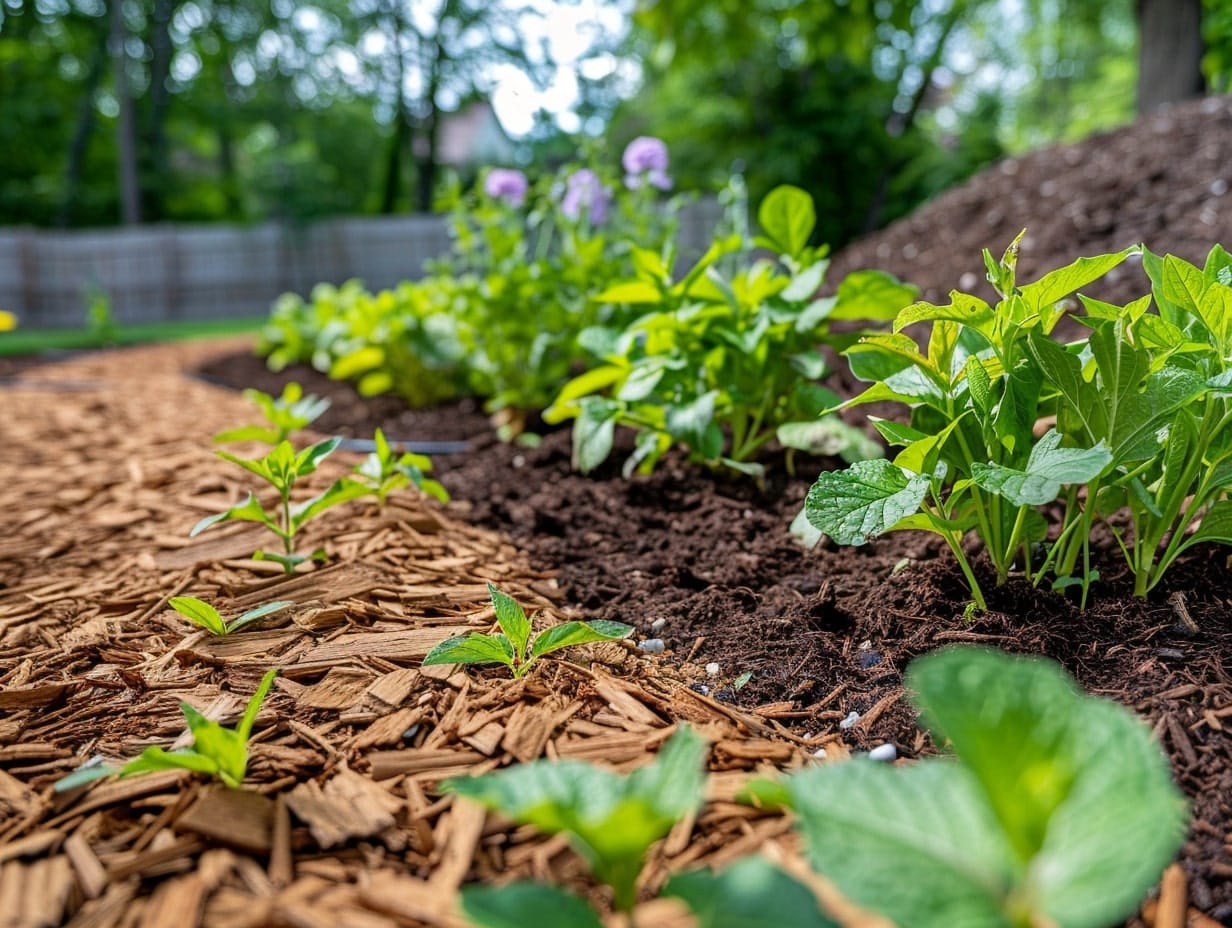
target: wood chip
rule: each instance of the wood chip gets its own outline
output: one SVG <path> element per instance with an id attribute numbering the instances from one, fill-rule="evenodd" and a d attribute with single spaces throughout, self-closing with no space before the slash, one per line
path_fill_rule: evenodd
<path id="1" fill-rule="evenodd" d="M 263 795 L 249 790 L 232 790 L 221 787 L 215 787 L 203 791 L 197 801 L 174 822 L 177 829 L 201 835 L 226 846 L 254 853 L 265 854 L 271 850 L 274 812 L 274 801 Z"/>
<path id="2" fill-rule="evenodd" d="M 321 848 L 328 849 L 354 838 L 370 838 L 395 825 L 394 815 L 403 805 L 401 801 L 369 779 L 344 768 L 321 788 L 312 782 L 301 783 L 285 796 L 286 804 L 296 817 L 308 825 L 314 839 Z"/>

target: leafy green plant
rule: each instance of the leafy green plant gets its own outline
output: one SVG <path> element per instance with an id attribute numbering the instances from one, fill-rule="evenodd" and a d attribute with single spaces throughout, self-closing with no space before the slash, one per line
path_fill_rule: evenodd
<path id="1" fill-rule="evenodd" d="M 244 502 L 199 521 L 189 533 L 192 537 L 213 526 L 232 521 L 251 521 L 267 526 L 283 543 L 283 553 L 257 550 L 253 558 L 276 561 L 289 574 L 309 557 L 296 552 L 295 536 L 306 522 L 334 505 L 372 493 L 370 486 L 347 478 L 340 478 L 323 492 L 299 503 L 292 503 L 292 492 L 297 481 L 315 472 L 322 461 L 336 449 L 342 439 L 336 437 L 321 441 L 297 452 L 288 441 L 282 441 L 262 458 L 244 459 L 222 451 L 214 452 L 220 457 L 259 477 L 278 492 L 278 506 L 272 513 L 267 511 L 255 495 L 250 493 Z M 324 557 L 323 552 L 315 552 L 313 558 Z"/>
<path id="2" fill-rule="evenodd" d="M 893 768 L 867 760 L 828 764 L 775 783 L 754 784 L 751 794 L 765 801 L 782 802 L 794 810 L 810 862 L 850 900 L 906 926 L 974 925 L 1022 928 L 1047 924 L 1065 928 L 1095 928 L 1118 924 L 1134 910 L 1179 847 L 1185 833 L 1186 805 L 1171 780 L 1168 764 L 1140 721 L 1118 704 L 1084 695 L 1056 663 L 958 646 L 916 660 L 909 669 L 906 682 L 937 744 L 950 743 L 956 756 Z"/>
<path id="3" fill-rule="evenodd" d="M 353 470 L 353 480 L 367 487 L 372 494 L 376 496 L 379 505 L 383 506 L 389 494 L 412 485 L 422 492 L 446 504 L 449 500 L 449 495 L 443 484 L 424 475 L 432 469 L 432 461 L 427 456 L 408 452 L 398 453 L 391 447 L 380 428 L 374 431 L 374 450 Z"/>
<path id="4" fill-rule="evenodd" d="M 198 598 L 187 596 L 180 596 L 169 599 L 168 603 L 174 610 L 194 624 L 217 636 L 226 636 L 259 619 L 293 605 L 291 601 L 274 601 L 247 611 L 229 621 L 224 619 L 215 607 Z"/>
<path id="5" fill-rule="evenodd" d="M 275 446 L 288 439 L 292 434 L 309 425 L 328 409 L 330 400 L 312 395 L 304 395 L 300 384 L 292 382 L 285 386 L 281 395 L 276 398 L 257 389 L 245 389 L 242 394 L 257 405 L 265 417 L 266 424 L 245 426 L 216 434 L 213 440 L 220 443 L 227 442 L 256 441 Z"/>
<path id="6" fill-rule="evenodd" d="M 580 761 L 533 762 L 481 777 L 446 780 L 443 789 L 498 811 L 518 823 L 532 825 L 547 834 L 565 833 L 574 849 L 587 861 L 595 878 L 611 888 L 616 909 L 631 912 L 637 898 L 636 883 L 651 844 L 665 836 L 674 824 L 699 806 L 703 798 L 705 742 L 691 730 L 682 726 L 661 748 L 653 762 L 623 776 Z M 464 893 L 464 911 L 468 904 Z"/>
<path id="7" fill-rule="evenodd" d="M 194 740 L 193 748 L 171 752 L 159 747 L 146 748 L 138 757 L 119 767 L 98 766 L 84 767 L 58 781 L 54 787 L 57 792 L 63 792 L 110 775 L 124 777 L 166 769 L 186 769 L 215 777 L 231 788 L 239 788 L 246 775 L 248 760 L 248 741 L 257 716 L 277 674 L 277 670 L 271 669 L 264 674 L 236 727 L 230 729 L 206 718 L 186 702 L 179 704 Z"/>
<path id="8" fill-rule="evenodd" d="M 544 416 L 549 423 L 574 419 L 574 457 L 577 468 L 588 472 L 610 456 L 616 425 L 630 427 L 639 432 L 635 451 L 625 464 L 625 473 L 648 472 L 671 446 L 682 443 L 696 459 L 760 475 L 755 456 L 776 437 L 785 447 L 841 455 L 853 461 L 880 454 L 879 446 L 834 416 L 819 421 L 820 413 L 840 400 L 816 382 L 828 372 L 820 345 L 842 346 L 856 337 L 830 334 L 832 320 L 890 320 L 916 293 L 880 271 L 861 271 L 846 277 L 833 296 L 818 297 L 829 264 L 824 251 L 806 244 L 816 221 L 810 196 L 795 187 L 779 187 L 764 200 L 758 212 L 763 234 L 749 244 L 736 235 L 721 237 L 681 280 L 673 282 L 669 263 L 652 251 L 633 249 L 636 276 L 594 295 L 595 302 L 631 305 L 643 313 L 624 329 L 596 328 L 585 331 L 580 338 L 603 361 L 566 384 Z M 718 268 L 724 259 L 754 246 L 774 252 L 775 260 L 748 260 L 744 269 L 726 277 Z"/>
<path id="9" fill-rule="evenodd" d="M 572 621 L 550 627 L 532 638 L 532 625 L 521 604 L 489 582 L 488 589 L 501 633 L 493 635 L 474 633 L 445 640 L 430 650 L 422 664 L 502 664 L 509 668 L 515 679 L 524 676 L 539 658 L 564 648 L 582 644 L 623 639 L 634 631 L 632 626 L 608 620 L 595 620 L 590 622 Z"/>
<path id="10" fill-rule="evenodd" d="M 86 310 L 86 327 L 92 341 L 97 345 L 103 347 L 116 345 L 120 334 L 119 326 L 115 318 L 110 295 L 101 285 L 94 283 L 85 288 Z"/>
<path id="11" fill-rule="evenodd" d="M 1119 445 L 1099 435 L 1080 441 L 1073 433 L 1051 430 L 1036 438 L 1036 421 L 1058 411 L 1051 371 L 1040 363 L 1041 345 L 1069 354 L 1048 337 L 1066 310 L 1060 300 L 1106 273 L 1138 249 L 1079 260 L 1020 288 L 1014 280 L 1020 234 L 999 262 L 985 251 L 989 279 L 1002 297 L 995 308 L 976 296 L 953 291 L 950 304 L 914 303 L 896 316 L 891 334 L 866 336 L 845 352 L 854 375 L 873 385 L 842 407 L 881 401 L 901 402 L 911 409 L 909 423 L 872 420 L 890 445 L 902 447 L 892 461 L 858 462 L 845 471 L 821 474 L 809 494 L 804 511 L 811 525 L 841 544 L 861 544 L 884 531 L 926 530 L 942 537 L 962 568 L 978 609 L 987 603 L 961 542 L 968 531 L 975 529 L 996 572 L 996 583 L 1003 584 L 1016 563 L 1038 584 L 1053 564 L 1061 564 L 1061 583 L 1081 583 L 1084 603 L 1093 574 L 1088 560 L 1092 513 L 1075 488 L 1095 484 L 1114 465 Z M 1062 530 L 1042 564 L 1033 557 L 1034 547 L 1046 540 L 1047 524 L 1039 508 L 1058 498 L 1067 486 Z M 924 321 L 932 324 L 924 349 L 901 330 Z M 1086 555 L 1081 578 L 1069 578 L 1079 551 Z"/>

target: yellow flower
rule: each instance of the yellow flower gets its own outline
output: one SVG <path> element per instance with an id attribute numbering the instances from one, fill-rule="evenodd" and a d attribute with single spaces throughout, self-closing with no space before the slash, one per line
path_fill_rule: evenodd
<path id="1" fill-rule="evenodd" d="M 0 310 L 0 332 L 14 329 L 17 325 L 17 316 L 5 311 Z"/>

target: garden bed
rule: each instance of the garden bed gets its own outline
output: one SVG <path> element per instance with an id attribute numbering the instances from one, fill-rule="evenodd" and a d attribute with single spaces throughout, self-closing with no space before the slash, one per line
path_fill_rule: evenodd
<path id="1" fill-rule="evenodd" d="M 674 831 L 656 855 L 648 878 L 769 848 L 789 862 L 798 858 L 786 821 L 730 802 L 747 770 L 800 767 L 821 746 L 832 757 L 890 742 L 908 757 L 930 750 L 902 696 L 901 672 L 910 658 L 947 642 L 966 641 L 1057 657 L 1088 690 L 1135 707 L 1153 727 L 1194 807 L 1194 824 L 1182 854 L 1193 907 L 1190 924 L 1232 917 L 1228 738 L 1232 685 L 1224 670 L 1232 589 L 1220 550 L 1204 549 L 1179 564 L 1148 602 L 1134 601 L 1110 559 L 1090 610 L 1017 583 L 992 592 L 989 613 L 965 622 L 962 578 L 932 542 L 901 534 L 862 548 L 801 551 L 785 531 L 820 463 L 800 463 L 794 479 L 775 466 L 764 489 L 666 461 L 653 477 L 623 481 L 609 469 L 586 479 L 569 471 L 568 433 L 550 433 L 537 450 L 499 444 L 472 403 L 408 413 L 391 400 L 360 401 L 350 389 L 301 368 L 274 379 L 238 342 L 106 353 L 30 370 L 0 391 L 4 412 L 3 495 L 15 529 L 0 544 L 0 909 L 22 924 L 462 924 L 452 906 L 461 882 L 516 874 L 552 879 L 586 892 L 581 863 L 565 846 L 430 793 L 439 778 L 547 756 L 601 759 L 627 768 L 643 760 L 685 719 L 714 741 L 710 804 Z M 407 494 L 382 513 L 356 504 L 327 514 L 310 539 L 330 544 L 332 564 L 288 581 L 245 556 L 255 547 L 251 531 L 229 529 L 190 543 L 187 528 L 241 492 L 228 467 L 208 454 L 210 434 L 251 417 L 245 400 L 182 375 L 189 368 L 231 385 L 269 388 L 291 377 L 335 400 L 318 429 L 366 438 L 378 424 L 394 439 L 471 441 L 469 453 L 437 457 L 437 473 L 456 499 L 447 510 Z M 667 647 L 660 659 L 621 644 L 594 645 L 514 685 L 497 673 L 417 667 L 427 648 L 455 630 L 490 626 L 484 581 L 494 580 L 549 621 L 562 617 L 621 619 Z M 85 797 L 52 795 L 49 785 L 91 755 L 126 758 L 183 730 L 176 704 L 185 698 L 212 717 L 231 718 L 269 665 L 284 671 L 256 726 L 252 791 L 233 793 L 172 772 L 95 786 Z M 184 592 L 245 607 L 276 598 L 297 604 L 237 639 L 206 640 L 165 607 L 168 597 Z M 643 924 L 670 925 L 675 915 L 647 907 Z"/>

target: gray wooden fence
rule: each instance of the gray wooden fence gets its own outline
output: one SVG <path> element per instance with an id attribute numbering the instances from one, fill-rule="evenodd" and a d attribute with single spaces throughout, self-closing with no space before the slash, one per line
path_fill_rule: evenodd
<path id="1" fill-rule="evenodd" d="M 23 328 L 63 328 L 83 325 L 89 292 L 99 289 L 108 295 L 115 320 L 121 324 L 263 316 L 277 295 L 289 291 L 307 295 L 314 284 L 359 278 L 375 290 L 421 276 L 425 261 L 445 254 L 450 246 L 444 218 L 424 215 L 330 219 L 301 228 L 278 225 L 161 225 L 86 231 L 55 231 L 31 229 L 0 229 L 0 308 L 16 313 Z M 714 200 L 690 203 L 681 213 L 681 253 L 697 255 L 706 247 L 722 212 Z"/>

